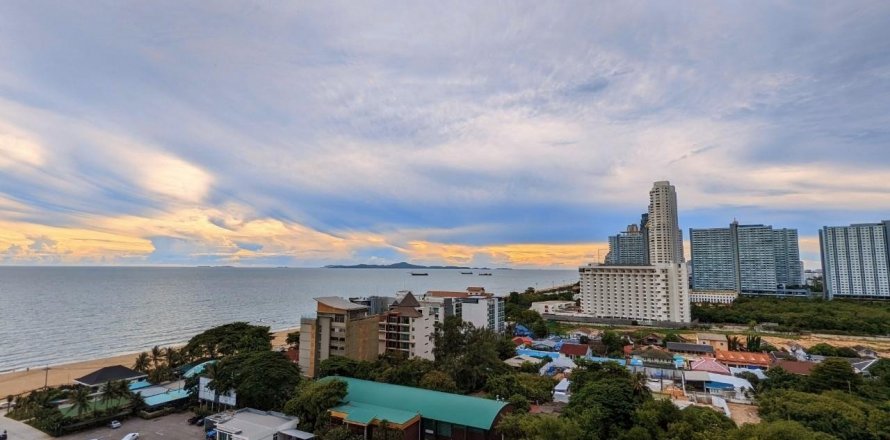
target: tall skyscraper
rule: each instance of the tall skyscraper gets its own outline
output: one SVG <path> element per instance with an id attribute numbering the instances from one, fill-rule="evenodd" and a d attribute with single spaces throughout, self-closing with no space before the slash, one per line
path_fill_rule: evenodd
<path id="1" fill-rule="evenodd" d="M 614 236 L 609 236 L 609 252 L 606 257 L 605 264 L 648 265 L 648 258 L 647 247 L 645 243 L 645 237 L 637 225 L 632 224 L 628 226 L 626 231 Z"/>
<path id="2" fill-rule="evenodd" d="M 693 290 L 738 290 L 738 281 L 735 268 L 737 260 L 732 232 L 729 228 L 711 228 L 707 229 L 690 229 L 691 258 L 693 275 Z"/>
<path id="3" fill-rule="evenodd" d="M 698 291 L 713 290 L 733 290 L 740 293 L 775 293 L 778 289 L 778 285 L 793 286 L 799 285 L 801 263 L 797 241 L 797 231 L 793 229 L 774 229 L 770 226 L 758 225 L 742 225 L 734 222 L 727 228 L 690 229 L 693 289 Z"/>
<path id="4" fill-rule="evenodd" d="M 840 297 L 883 298 L 890 298 L 890 220 L 886 220 L 881 223 L 863 224 L 854 224 L 850 226 L 824 227 L 820 232 L 820 242 L 825 290 L 828 298 Z"/>
<path id="5" fill-rule="evenodd" d="M 803 269 L 803 264 L 800 258 L 798 231 L 795 229 L 782 228 L 773 230 L 774 237 L 773 241 L 775 250 L 777 283 L 787 286 L 799 286 L 803 285 L 802 279 Z"/>
<path id="6" fill-rule="evenodd" d="M 730 228 L 735 230 L 733 234 L 736 241 L 735 249 L 738 260 L 737 265 L 737 274 L 741 291 L 748 292 L 768 292 L 777 290 L 776 263 L 775 249 L 773 243 L 773 232 L 771 226 L 757 225 L 739 225 L 735 221 Z"/>
<path id="7" fill-rule="evenodd" d="M 639 230 L 632 224 L 625 233 L 610 238 L 610 255 L 606 258 L 611 264 L 590 264 L 579 269 L 581 281 L 581 307 L 583 312 L 596 317 L 626 320 L 648 323 L 663 321 L 691 322 L 687 266 L 683 261 L 682 238 L 677 221 L 677 201 L 675 188 L 667 182 L 656 182 L 650 194 L 649 212 L 643 215 Z M 643 265 L 635 263 L 647 260 Z"/>
<path id="8" fill-rule="evenodd" d="M 653 187 L 650 191 L 650 201 L 647 220 L 649 260 L 649 264 L 668 263 L 684 263 L 683 240 L 678 221 L 676 188 L 667 181 L 659 181 L 654 183 Z"/>

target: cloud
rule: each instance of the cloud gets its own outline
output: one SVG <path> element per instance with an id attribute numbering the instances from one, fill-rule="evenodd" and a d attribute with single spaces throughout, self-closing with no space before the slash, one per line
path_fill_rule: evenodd
<path id="1" fill-rule="evenodd" d="M 234 264 L 300 264 L 398 258 L 542 266 L 570 266 L 597 256 L 596 247 L 644 212 L 651 182 L 668 179 L 678 187 L 682 227 L 724 226 L 733 218 L 800 229 L 802 236 L 812 236 L 823 222 L 875 221 L 890 209 L 890 196 L 881 184 L 890 178 L 889 127 L 890 62 L 887 2 L 866 1 L 858 3 L 694 6 L 678 7 L 647 1 L 619 8 L 582 1 L 547 8 L 532 4 L 380 5 L 350 2 L 251 5 L 207 4 L 83 6 L 0 5 L 0 192 L 0 220 L 11 227 L 0 246 L 16 258 L 180 264 L 221 260 Z M 73 239 L 90 231 L 111 235 L 107 244 L 74 245 Z M 32 249 L 37 236 L 56 242 L 51 248 Z"/>

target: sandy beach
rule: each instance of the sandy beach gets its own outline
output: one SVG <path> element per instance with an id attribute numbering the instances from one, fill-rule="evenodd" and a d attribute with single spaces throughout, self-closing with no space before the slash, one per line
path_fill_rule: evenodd
<path id="1" fill-rule="evenodd" d="M 103 367 L 117 365 L 132 366 L 139 353 L 133 353 L 104 358 L 51 366 L 47 370 L 43 367 L 38 367 L 25 371 L 0 374 L 0 401 L 5 402 L 6 396 L 19 394 L 43 387 L 44 385 L 55 386 L 72 383 L 73 379 L 83 376 Z M 272 346 L 276 349 L 285 346 L 287 334 L 296 329 L 287 329 L 273 332 Z"/>

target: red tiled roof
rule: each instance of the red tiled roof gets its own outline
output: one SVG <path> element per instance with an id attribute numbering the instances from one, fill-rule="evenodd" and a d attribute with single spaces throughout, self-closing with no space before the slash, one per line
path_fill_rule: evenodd
<path id="1" fill-rule="evenodd" d="M 771 357 L 765 353 L 742 352 L 717 350 L 716 353 L 716 359 L 721 362 L 728 363 L 757 365 L 768 366 L 771 364 Z"/>
<path id="2" fill-rule="evenodd" d="M 560 349 L 560 353 L 571 356 L 582 356 L 586 355 L 589 347 L 587 345 L 570 343 L 564 343 Z"/>
<path id="3" fill-rule="evenodd" d="M 513 343 L 517 345 L 517 346 L 525 344 L 526 345 L 531 345 L 533 341 L 532 340 L 531 338 L 527 337 L 521 337 L 517 336 L 512 339 Z"/>
<path id="4" fill-rule="evenodd" d="M 472 287 L 467 287 L 467 292 L 485 292 L 485 288 L 483 287 L 474 287 L 470 286 Z"/>
<path id="5" fill-rule="evenodd" d="M 772 368 L 779 367 L 792 374 L 805 375 L 809 375 L 813 369 L 817 364 L 813 362 L 794 361 L 781 359 L 772 364 Z"/>

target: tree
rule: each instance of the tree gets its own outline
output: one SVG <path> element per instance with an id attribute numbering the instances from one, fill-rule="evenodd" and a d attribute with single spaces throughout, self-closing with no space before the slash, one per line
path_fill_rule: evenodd
<path id="1" fill-rule="evenodd" d="M 339 426 L 322 431 L 319 437 L 319 440 L 362 440 L 362 437 L 351 433 L 346 426 Z"/>
<path id="2" fill-rule="evenodd" d="M 750 352 L 762 352 L 762 340 L 761 336 L 753 335 L 748 335 L 746 338 L 746 350 Z"/>
<path id="3" fill-rule="evenodd" d="M 508 403 L 513 407 L 514 412 L 520 413 L 523 412 L 528 412 L 531 408 L 529 400 L 524 396 L 520 394 L 514 394 L 507 399 Z"/>
<path id="4" fill-rule="evenodd" d="M 151 354 L 152 364 L 155 370 L 159 367 L 162 354 L 160 347 L 156 345 L 151 350 Z"/>
<path id="5" fill-rule="evenodd" d="M 77 386 L 72 391 L 70 395 L 70 401 L 75 412 L 79 416 L 86 410 L 90 409 L 92 401 L 90 388 L 83 386 Z"/>
<path id="6" fill-rule="evenodd" d="M 748 424 L 744 425 L 737 431 L 730 434 L 727 438 L 734 440 L 798 440 L 802 439 L 813 440 L 834 440 L 836 437 L 823 433 L 812 431 L 799 423 L 794 421 L 783 421 L 763 422 L 756 424 Z"/>
<path id="7" fill-rule="evenodd" d="M 613 331 L 607 330 L 602 333 L 601 340 L 606 348 L 606 354 L 609 355 L 621 354 L 624 346 L 624 341 L 622 337 Z"/>
<path id="8" fill-rule="evenodd" d="M 300 333 L 299 331 L 295 331 L 293 332 L 289 332 L 287 335 L 286 339 L 286 343 L 290 346 L 295 348 L 299 347 L 300 339 Z"/>
<path id="9" fill-rule="evenodd" d="M 439 391 L 443 392 L 456 393 L 458 390 L 456 383 L 448 374 L 439 370 L 431 370 L 424 375 L 419 382 L 419 387 L 431 390 Z"/>
<path id="10" fill-rule="evenodd" d="M 773 367 L 765 373 L 767 379 L 759 382 L 758 392 L 781 389 L 802 390 L 805 388 L 805 382 L 802 376 L 790 373 L 780 367 Z"/>
<path id="11" fill-rule="evenodd" d="M 272 349 L 271 343 L 272 337 L 268 326 L 259 326 L 251 325 L 245 322 L 234 322 L 209 329 L 191 338 L 185 348 L 187 353 L 194 359 L 208 357 L 214 359 L 246 352 L 268 351 Z"/>
<path id="12" fill-rule="evenodd" d="M 255 352 L 246 352 L 227 357 L 217 363 L 216 378 L 208 386 L 218 393 L 224 393 L 232 389 L 236 390 L 239 406 L 256 408 L 263 410 L 280 410 L 293 395 L 296 387 L 301 381 L 301 377 L 299 367 L 290 361 L 283 353 L 275 351 L 259 351 Z"/>
<path id="13" fill-rule="evenodd" d="M 133 369 L 136 371 L 142 372 L 144 373 L 148 371 L 150 367 L 150 361 L 148 353 L 142 351 L 137 357 L 134 362 Z"/>
<path id="14" fill-rule="evenodd" d="M 728 350 L 733 351 L 741 351 L 742 347 L 742 345 L 739 337 L 737 336 L 732 336 L 728 338 Z"/>
<path id="15" fill-rule="evenodd" d="M 828 358 L 814 367 L 810 375 L 807 379 L 808 388 L 812 391 L 819 392 L 829 390 L 843 390 L 851 392 L 860 386 L 862 379 L 853 369 L 850 363 L 845 360 L 838 358 Z"/>
<path id="16" fill-rule="evenodd" d="M 503 417 L 497 427 L 497 431 L 502 434 L 505 440 L 551 440 L 555 439 L 566 440 L 581 440 L 583 434 L 582 430 L 576 422 L 571 419 L 559 418 L 547 415 L 533 415 L 525 413 L 514 413 Z"/>
<path id="17" fill-rule="evenodd" d="M 836 391 L 830 391 L 818 394 L 787 390 L 780 390 L 762 394 L 758 400 L 760 417 L 765 421 L 770 422 L 786 420 L 793 420 L 812 430 L 832 435 L 843 440 L 869 440 L 878 438 L 869 427 L 869 412 L 880 410 L 847 393 Z"/>
<path id="18" fill-rule="evenodd" d="M 371 379 L 371 370 L 374 368 L 371 362 L 356 360 L 340 356 L 332 356 L 319 363 L 317 370 L 317 377 L 338 376 L 349 377 L 361 379 Z"/>
<path id="19" fill-rule="evenodd" d="M 324 417 L 329 409 L 338 405 L 347 394 L 347 384 L 339 380 L 333 379 L 313 382 L 305 381 L 297 388 L 295 396 L 284 405 L 284 413 L 299 417 L 301 430 L 315 430 L 321 428 L 319 421 L 324 421 Z"/>

